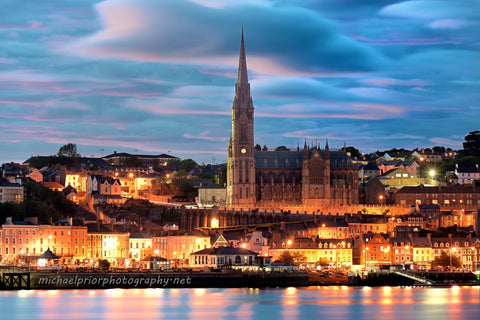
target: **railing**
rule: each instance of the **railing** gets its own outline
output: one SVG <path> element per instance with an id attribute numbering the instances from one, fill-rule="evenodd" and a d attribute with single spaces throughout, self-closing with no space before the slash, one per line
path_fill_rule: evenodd
<path id="1" fill-rule="evenodd" d="M 409 278 L 422 283 L 428 284 L 432 284 L 432 281 L 429 280 L 425 278 L 406 271 L 400 271 L 396 270 L 398 271 L 392 271 L 392 273 Z"/>

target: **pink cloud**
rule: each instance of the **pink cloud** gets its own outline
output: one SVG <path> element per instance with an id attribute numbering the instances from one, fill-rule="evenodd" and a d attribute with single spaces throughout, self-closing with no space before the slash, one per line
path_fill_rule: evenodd
<path id="1" fill-rule="evenodd" d="M 227 141 L 228 139 L 229 138 L 225 136 L 221 136 L 219 137 L 218 135 L 214 136 L 212 134 L 209 130 L 206 130 L 201 133 L 197 135 L 188 134 L 188 133 L 183 134 L 183 137 L 191 139 L 197 139 L 211 141 Z"/>
<path id="2" fill-rule="evenodd" d="M 462 147 L 462 143 L 457 140 L 452 140 L 444 138 L 436 137 L 434 138 L 428 139 L 433 143 L 440 145 L 444 145 L 460 148 Z"/>
<path id="3" fill-rule="evenodd" d="M 379 86 L 385 87 L 388 86 L 426 86 L 431 85 L 431 83 L 427 81 L 420 79 L 415 79 L 405 80 L 390 78 L 372 78 L 368 79 L 362 79 L 357 82 L 364 83 Z"/>
<path id="4" fill-rule="evenodd" d="M 30 20 L 28 25 L 0 25 L 0 29 L 14 29 L 33 30 L 41 30 L 46 28 L 42 25 L 42 22 L 34 20 Z"/>
<path id="5" fill-rule="evenodd" d="M 443 19 L 439 20 L 435 20 L 428 24 L 429 27 L 433 29 L 460 29 L 465 27 L 469 25 L 470 23 L 466 21 L 462 20 L 452 19 Z"/>
<path id="6" fill-rule="evenodd" d="M 0 63 L 5 64 L 12 64 L 16 63 L 16 61 L 11 59 L 3 58 L 0 57 Z"/>

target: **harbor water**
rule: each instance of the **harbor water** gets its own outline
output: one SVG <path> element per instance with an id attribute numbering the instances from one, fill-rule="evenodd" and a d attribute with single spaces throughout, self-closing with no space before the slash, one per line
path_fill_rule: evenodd
<path id="1" fill-rule="evenodd" d="M 396 319 L 477 319 L 480 312 L 480 286 L 464 287 L 455 286 L 451 287 L 364 287 L 360 288 L 333 286 L 320 287 L 252 289 L 247 288 L 217 289 L 116 289 L 94 290 L 36 290 L 0 291 L 0 308 L 3 319 L 113 319 L 118 320 L 143 319 L 277 319 Z"/>

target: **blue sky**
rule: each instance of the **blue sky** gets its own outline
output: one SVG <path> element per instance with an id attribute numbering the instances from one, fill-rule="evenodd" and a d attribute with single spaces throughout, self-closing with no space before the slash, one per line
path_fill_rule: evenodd
<path id="1" fill-rule="evenodd" d="M 62 144 L 76 143 L 80 154 L 87 156 L 99 156 L 118 151 L 149 154 L 167 153 L 207 163 L 226 161 L 228 140 L 231 130 L 231 112 L 238 61 L 241 28 L 244 28 L 249 78 L 255 109 L 255 142 L 272 148 L 281 145 L 293 147 L 306 141 L 329 139 L 330 147 L 342 147 L 344 142 L 366 152 L 391 148 L 431 147 L 437 145 L 459 149 L 466 133 L 480 128 L 480 2 L 476 0 L 416 0 L 412 1 L 360 0 L 265 0 L 261 1 L 179 0 L 51 0 L 3 0 L 0 18 L 0 162 L 23 161 L 32 155 L 54 155 Z"/>

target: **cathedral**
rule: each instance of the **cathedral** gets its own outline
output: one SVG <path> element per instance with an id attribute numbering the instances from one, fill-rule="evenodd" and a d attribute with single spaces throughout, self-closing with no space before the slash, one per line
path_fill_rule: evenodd
<path id="1" fill-rule="evenodd" d="M 308 147 L 306 141 L 302 149 L 278 151 L 263 151 L 254 148 L 254 108 L 248 80 L 244 39 L 242 30 L 239 60 L 238 75 L 232 109 L 232 132 L 228 147 L 227 188 L 227 206 L 245 208 L 278 208 L 292 206 L 345 206 L 358 203 L 358 170 L 344 151 L 329 150 L 328 140 L 322 150 L 317 144 Z"/>

